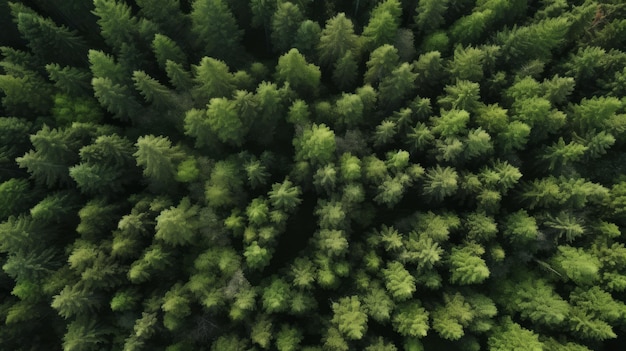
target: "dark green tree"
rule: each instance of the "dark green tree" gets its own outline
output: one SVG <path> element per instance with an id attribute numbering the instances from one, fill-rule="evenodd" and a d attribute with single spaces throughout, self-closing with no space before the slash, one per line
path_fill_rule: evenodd
<path id="1" fill-rule="evenodd" d="M 325 26 L 322 31 L 318 48 L 318 52 L 321 63 L 327 65 L 334 64 L 345 57 L 349 52 L 355 58 L 359 57 L 359 38 L 354 32 L 354 27 L 352 22 L 344 13 L 340 13 L 327 21 Z"/>
<path id="2" fill-rule="evenodd" d="M 195 46 L 203 56 L 207 56 L 214 57 L 218 59 L 235 59 L 240 56 L 243 51 L 240 43 L 243 33 L 239 27 L 227 3 L 221 0 L 197 0 L 192 2 L 192 9 L 190 14 L 191 22 L 191 32 L 194 36 L 194 42 Z"/>
<path id="3" fill-rule="evenodd" d="M 294 33 L 297 32 L 304 17 L 298 5 L 288 1 L 278 1 L 275 13 L 272 17 L 271 32 L 272 43 L 276 51 L 282 53 L 290 49 L 294 43 Z"/>

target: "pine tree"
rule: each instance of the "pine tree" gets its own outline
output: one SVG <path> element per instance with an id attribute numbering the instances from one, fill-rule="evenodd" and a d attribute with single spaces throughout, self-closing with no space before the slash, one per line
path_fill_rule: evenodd
<path id="1" fill-rule="evenodd" d="M 450 340 L 459 340 L 465 333 L 464 328 L 467 327 L 474 317 L 472 307 L 461 294 L 458 293 L 453 295 L 443 294 L 444 304 L 440 305 L 433 311 L 432 316 L 433 321 L 432 323 L 433 329 L 437 331 L 442 338 Z"/>
<path id="2" fill-rule="evenodd" d="M 519 62 L 521 57 L 527 61 L 534 59 L 545 60 L 549 59 L 551 55 L 551 51 L 559 47 L 565 41 L 565 35 L 571 24 L 566 18 L 557 18 L 544 19 L 538 23 L 527 26 L 518 27 L 500 32 L 497 36 L 497 41 L 502 47 L 503 55 L 506 60 L 515 62 Z"/>
<path id="3" fill-rule="evenodd" d="M 290 51 L 279 58 L 276 70 L 276 78 L 279 83 L 287 83 L 302 97 L 313 95 L 317 95 L 320 83 L 321 75 L 320 68 L 308 62 L 297 49 L 291 49 Z"/>
<path id="4" fill-rule="evenodd" d="M 193 243 L 197 228 L 201 225 L 198 222 L 198 207 L 191 204 L 188 197 L 183 198 L 178 206 L 162 211 L 156 219 L 157 223 L 155 229 L 156 229 L 155 238 L 163 241 L 168 244 L 176 246 L 185 245 Z"/>
<path id="5" fill-rule="evenodd" d="M 404 100 L 408 97 L 413 95 L 415 87 L 414 81 L 418 75 L 412 71 L 411 66 L 407 63 L 403 63 L 392 71 L 390 75 L 382 80 L 379 87 L 380 93 L 380 102 L 391 109 L 397 108 L 401 103 Z"/>
<path id="6" fill-rule="evenodd" d="M 164 137 L 158 137 L 153 135 L 141 136 L 135 145 L 138 150 L 132 155 L 136 157 L 137 165 L 143 167 L 143 173 L 149 180 L 152 186 L 158 189 L 164 189 L 173 183 L 176 172 L 176 165 L 182 157 L 182 153 L 177 147 L 173 146 L 168 138 Z"/>
<path id="7" fill-rule="evenodd" d="M 169 0 L 157 3 L 147 0 L 137 0 L 136 3 L 141 8 L 140 13 L 141 17 L 147 18 L 156 24 L 159 28 L 161 32 L 163 32 L 167 35 L 174 37 L 180 36 L 180 33 L 188 32 L 189 20 L 188 16 L 181 10 L 180 0 Z M 158 36 L 162 34 L 157 34 Z"/>
<path id="8" fill-rule="evenodd" d="M 370 59 L 366 62 L 367 70 L 363 78 L 365 83 L 375 84 L 384 78 L 390 75 L 394 68 L 398 67 L 399 61 L 398 50 L 390 45 L 383 45 L 371 52 Z"/>
<path id="9" fill-rule="evenodd" d="M 364 46 L 367 49 L 372 50 L 385 44 L 389 44 L 393 43 L 400 25 L 400 18 L 402 14 L 402 10 L 400 2 L 397 0 L 386 0 L 375 7 L 372 11 L 367 25 L 364 27 L 362 35 Z"/>
<path id="10" fill-rule="evenodd" d="M 83 64 L 86 51 L 85 43 L 76 31 L 72 31 L 64 26 L 57 26 L 51 19 L 43 17 L 29 11 L 24 11 L 17 6 L 12 6 L 12 12 L 19 31 L 22 36 L 28 43 L 29 47 L 34 54 L 47 62 L 57 62 L 62 64 L 75 65 Z M 66 55 L 72 51 L 73 55 Z"/>
<path id="11" fill-rule="evenodd" d="M 154 39 L 152 42 L 152 48 L 155 54 L 157 62 L 162 69 L 166 68 L 167 60 L 183 65 L 187 65 L 187 58 L 185 54 L 176 42 L 164 35 L 159 33 L 155 35 Z"/>
<path id="12" fill-rule="evenodd" d="M 394 330 L 404 337 L 422 337 L 426 336 L 430 327 L 428 323 L 429 313 L 421 305 L 420 300 L 414 300 L 398 306 L 393 317 L 393 324 Z"/>
<path id="13" fill-rule="evenodd" d="M 235 59 L 240 56 L 243 51 L 240 42 L 244 32 L 239 28 L 235 18 L 228 6 L 223 0 L 195 0 L 192 5 L 192 10 L 190 14 L 191 22 L 191 31 L 194 36 L 194 44 L 200 51 L 201 55 L 212 57 L 219 59 Z"/>
<path id="14" fill-rule="evenodd" d="M 318 51 L 321 64 L 329 65 L 337 62 L 345 57 L 350 53 L 355 58 L 359 56 L 359 44 L 358 37 L 354 32 L 354 27 L 352 21 L 346 17 L 344 13 L 340 13 L 328 20 L 321 34 Z"/>
<path id="15" fill-rule="evenodd" d="M 293 43 L 293 47 L 297 49 L 306 57 L 310 59 L 317 57 L 317 48 L 319 45 L 322 33 L 322 30 L 320 26 L 317 22 L 308 19 L 301 22 L 299 27 L 296 33 L 295 38 Z"/>
<path id="16" fill-rule="evenodd" d="M 271 34 L 272 42 L 275 50 L 282 53 L 286 51 L 293 46 L 294 35 L 293 34 L 297 32 L 304 17 L 299 7 L 295 4 L 286 0 L 285 2 L 277 2 L 277 7 L 273 17 L 272 15 Z"/>
<path id="17" fill-rule="evenodd" d="M 306 129 L 300 137 L 294 139 L 294 145 L 296 148 L 296 158 L 302 160 L 309 160 L 315 164 L 323 165 L 331 161 L 334 155 L 336 144 L 334 132 L 325 125 L 323 124 L 319 125 L 313 124 L 311 127 Z"/>
<path id="18" fill-rule="evenodd" d="M 453 168 L 447 167 L 443 168 L 438 165 L 436 168 L 428 171 L 426 175 L 427 180 L 424 189 L 424 193 L 429 196 L 432 196 L 435 200 L 440 201 L 444 198 L 455 193 L 458 187 L 458 174 Z"/>
<path id="19" fill-rule="evenodd" d="M 475 284 L 481 283 L 490 276 L 490 272 L 486 263 L 480 256 L 485 253 L 485 249 L 481 245 L 471 242 L 458 247 L 452 248 L 449 260 L 450 271 L 451 275 L 450 280 L 453 283 L 462 285 Z"/>
<path id="20" fill-rule="evenodd" d="M 386 287 L 396 301 L 402 301 L 409 300 L 412 296 L 416 289 L 415 280 L 413 277 L 400 262 L 391 262 L 382 272 L 385 278 Z"/>
<path id="21" fill-rule="evenodd" d="M 221 97 L 230 97 L 235 89 L 235 84 L 234 75 L 229 72 L 229 67 L 222 61 L 208 57 L 204 57 L 198 66 L 194 66 L 195 72 L 195 81 L 196 85 L 193 91 L 194 99 L 202 105 L 208 103 L 210 99 Z"/>
<path id="22" fill-rule="evenodd" d="M 118 52 L 122 52 L 123 47 L 138 40 L 142 40 L 146 43 L 149 43 L 157 32 L 157 28 L 155 24 L 145 19 L 140 19 L 132 15 L 132 8 L 124 2 L 119 2 L 115 0 L 95 0 L 94 3 L 95 8 L 93 12 L 98 18 L 98 24 L 106 43 Z"/>
<path id="23" fill-rule="evenodd" d="M 358 340 L 363 338 L 367 329 L 367 315 L 363 309 L 360 299 L 356 296 L 342 297 L 339 301 L 332 304 L 333 314 L 332 323 L 335 324 L 340 333 L 350 340 Z"/>
<path id="24" fill-rule="evenodd" d="M 212 98 L 207 106 L 206 117 L 206 122 L 213 133 L 222 142 L 241 146 L 248 131 L 245 122 L 241 120 L 237 112 L 233 101 L 223 98 Z"/>
<path id="25" fill-rule="evenodd" d="M 415 10 L 416 14 L 414 17 L 415 22 L 420 31 L 427 33 L 437 30 L 444 22 L 443 15 L 448 8 L 448 0 L 441 1 L 427 0 L 420 0 Z"/>
<path id="26" fill-rule="evenodd" d="M 531 351 L 538 351 L 543 350 L 543 346 L 539 339 L 538 335 L 529 330 L 523 328 L 518 324 L 510 320 L 510 318 L 504 320 L 497 332 L 492 334 L 492 336 L 488 339 L 488 343 L 490 350 L 497 351 L 511 350 L 518 351 L 526 350 Z"/>

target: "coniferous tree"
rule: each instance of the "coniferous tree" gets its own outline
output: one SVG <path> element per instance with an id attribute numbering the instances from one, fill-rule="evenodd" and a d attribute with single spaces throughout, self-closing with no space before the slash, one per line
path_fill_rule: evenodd
<path id="1" fill-rule="evenodd" d="M 277 2 L 276 10 L 272 18 L 271 31 L 272 42 L 276 50 L 282 53 L 286 51 L 293 46 L 293 42 L 294 38 L 293 33 L 297 32 L 300 25 L 304 18 L 298 5 L 288 1 L 284 2 Z"/>
<path id="2" fill-rule="evenodd" d="M 354 32 L 353 23 L 343 12 L 328 20 L 321 34 L 318 50 L 320 62 L 324 64 L 333 64 L 344 58 L 349 52 L 355 58 L 359 56 L 359 44 L 358 37 Z"/>
<path id="3" fill-rule="evenodd" d="M 191 31 L 195 37 L 194 42 L 195 46 L 199 49 L 202 55 L 213 57 L 220 59 L 236 59 L 243 51 L 240 45 L 240 41 L 243 33 L 239 28 L 235 18 L 232 13 L 227 4 L 221 0 L 195 0 L 192 4 L 192 10 L 190 14 L 191 22 Z"/>
<path id="4" fill-rule="evenodd" d="M 256 0 L 133 1 L 109 0 L 86 2 L 0 0 L 0 308 L 0 343 L 4 349 L 129 350 L 159 349 L 176 350 L 415 350 L 449 348 L 464 350 L 571 350 L 610 349 L 623 334 L 626 252 L 620 232 L 625 223 L 624 110 L 624 7 L 616 2 L 496 0 L 332 2 Z"/>

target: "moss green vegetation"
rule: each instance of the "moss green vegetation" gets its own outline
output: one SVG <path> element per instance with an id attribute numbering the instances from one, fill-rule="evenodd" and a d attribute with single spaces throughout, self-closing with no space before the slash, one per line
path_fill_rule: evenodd
<path id="1" fill-rule="evenodd" d="M 307 351 L 482 350 L 583 351 L 620 349 L 626 336 L 626 61 L 626 4 L 621 0 L 318 0 L 0 0 L 0 350 L 127 351 L 153 350 L 186 351 L 303 350 Z"/>

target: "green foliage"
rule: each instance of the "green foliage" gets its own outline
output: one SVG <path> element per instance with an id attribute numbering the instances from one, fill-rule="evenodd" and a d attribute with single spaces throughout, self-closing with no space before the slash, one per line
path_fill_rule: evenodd
<path id="1" fill-rule="evenodd" d="M 359 44 L 358 37 L 354 32 L 354 27 L 352 22 L 344 13 L 340 13 L 328 20 L 324 28 L 321 33 L 318 50 L 320 61 L 325 64 L 331 64 L 337 62 L 345 57 L 349 53 L 353 56 L 358 56 L 359 50 Z"/>
<path id="2" fill-rule="evenodd" d="M 296 158 L 302 160 L 309 161 L 315 164 L 322 165 L 331 161 L 336 148 L 335 133 L 324 124 L 314 124 L 309 128 L 305 129 L 302 135 L 294 140 L 293 142 L 296 149 Z"/>
<path id="3" fill-rule="evenodd" d="M 507 60 L 519 60 L 522 56 L 526 61 L 533 59 L 548 60 L 551 55 L 551 51 L 559 47 L 564 42 L 566 34 L 571 24 L 566 18 L 560 17 L 542 20 L 544 21 L 528 26 L 518 27 L 500 32 L 497 36 L 497 41 L 501 45 L 504 56 Z"/>
<path id="4" fill-rule="evenodd" d="M 125 0 L 0 2 L 0 342 L 3 350 L 305 350 L 570 350 L 611 349 L 623 330 L 626 313 L 626 250 L 621 232 L 626 222 L 625 139 L 626 123 L 625 8 L 619 1 L 507 0 L 420 1 L 204 0 Z"/>
<path id="5" fill-rule="evenodd" d="M 331 322 L 336 325 L 339 331 L 349 340 L 357 340 L 363 338 L 364 335 L 367 329 L 367 316 L 362 307 L 359 298 L 355 296 L 341 298 L 338 302 L 332 304 L 333 316 Z"/>
<path id="6" fill-rule="evenodd" d="M 101 30 L 101 33 L 108 45 L 120 51 L 128 43 L 132 43 L 135 38 L 142 36 L 146 39 L 148 38 L 152 39 L 156 31 L 154 24 L 144 19 L 140 19 L 132 15 L 132 8 L 125 3 L 112 0 L 98 0 L 94 1 L 95 10 L 93 12 L 98 18 L 98 24 Z"/>
<path id="7" fill-rule="evenodd" d="M 304 96 L 311 94 L 316 95 L 319 86 L 321 74 L 319 68 L 313 64 L 307 63 L 306 59 L 301 55 L 297 49 L 291 49 L 289 52 L 279 58 L 277 67 L 276 68 L 276 77 L 279 83 L 288 83 L 297 92 Z"/>
<path id="8" fill-rule="evenodd" d="M 372 84 L 372 85 L 377 83 L 384 78 L 391 74 L 392 71 L 398 66 L 399 62 L 398 50 L 390 45 L 386 44 L 377 48 L 370 54 L 370 58 L 366 64 L 367 70 L 363 78 L 365 83 Z"/>
<path id="9" fill-rule="evenodd" d="M 198 0 L 193 2 L 190 15 L 191 21 L 191 32 L 194 36 L 194 44 L 200 51 L 202 55 L 214 57 L 218 59 L 235 59 L 241 50 L 240 42 L 243 32 L 239 27 L 236 20 L 228 6 L 223 0 Z"/>
<path id="10" fill-rule="evenodd" d="M 389 291 L 394 299 L 398 301 L 403 301 L 411 298 L 416 289 L 415 280 L 413 276 L 406 269 L 400 262 L 392 262 L 388 264 L 387 268 L 382 271 L 383 277 L 384 275 L 387 290 Z"/>
<path id="11" fill-rule="evenodd" d="M 485 261 L 480 256 L 485 252 L 483 247 L 478 244 L 471 242 L 459 247 L 453 247 L 449 259 L 450 272 L 451 274 L 450 281 L 461 285 L 476 284 L 481 283 L 491 275 Z"/>
<path id="12" fill-rule="evenodd" d="M 196 229 L 199 225 L 197 218 L 198 212 L 198 207 L 191 205 L 189 198 L 183 198 L 178 206 L 162 211 L 156 219 L 157 223 L 155 229 L 156 229 L 155 238 L 161 240 L 170 245 L 183 245 L 192 243 L 194 238 Z"/>
<path id="13" fill-rule="evenodd" d="M 164 188 L 172 183 L 176 174 L 176 165 L 181 158 L 183 154 L 177 147 L 173 146 L 168 138 L 164 137 L 158 137 L 153 135 L 149 135 L 138 138 L 136 145 L 137 151 L 132 155 L 136 157 L 137 165 L 143 168 L 143 173 L 150 181 L 151 185 L 160 188 Z"/>
<path id="14" fill-rule="evenodd" d="M 212 98 L 207 105 L 206 118 L 206 122 L 212 133 L 222 142 L 237 145 L 241 145 L 247 132 L 246 126 L 238 113 L 234 102 L 225 98 Z"/>
<path id="15" fill-rule="evenodd" d="M 454 194 L 458 187 L 458 174 L 453 168 L 447 167 L 443 168 L 438 166 L 434 169 L 427 170 L 426 177 L 427 179 L 424 188 L 424 193 L 429 196 L 438 201 L 442 200 L 446 197 Z"/>
<path id="16" fill-rule="evenodd" d="M 363 29 L 362 37 L 365 47 L 371 50 L 385 44 L 391 44 L 396 36 L 400 23 L 400 17 L 402 13 L 401 3 L 397 0 L 385 0 L 376 6 L 371 12 L 369 21 Z"/>
<path id="17" fill-rule="evenodd" d="M 414 301 L 403 304 L 398 307 L 393 317 L 393 325 L 395 330 L 401 335 L 407 337 L 422 337 L 426 336 L 429 329 L 428 318 L 429 320 L 429 313 L 423 308 L 418 300 L 414 300 Z"/>
<path id="18" fill-rule="evenodd" d="M 283 2 L 277 2 L 276 10 L 272 18 L 271 31 L 272 42 L 276 50 L 280 52 L 285 52 L 293 45 L 294 33 L 297 31 L 304 18 L 298 5 L 288 1 Z"/>
<path id="19" fill-rule="evenodd" d="M 416 14 L 414 17 L 414 21 L 419 29 L 424 32 L 429 32 L 437 30 L 444 22 L 443 16 L 448 7 L 448 0 L 441 1 L 427 0 L 419 0 L 418 6 L 416 8 Z"/>
<path id="20" fill-rule="evenodd" d="M 42 17 L 34 13 L 30 13 L 25 11 L 21 12 L 14 7 L 14 20 L 21 35 L 26 40 L 29 47 L 33 53 L 48 62 L 71 63 L 75 64 L 81 62 L 76 59 L 84 55 L 86 50 L 82 39 L 76 31 L 72 31 L 64 26 L 57 26 L 51 19 Z M 74 51 L 77 55 L 73 57 L 67 54 Z"/>
<path id="21" fill-rule="evenodd" d="M 272 189 L 269 193 L 269 198 L 271 202 L 274 207 L 286 211 L 292 211 L 303 201 L 298 197 L 300 197 L 301 191 L 299 187 L 295 186 L 287 179 L 285 179 L 284 182 L 279 184 L 277 183 L 272 186 Z"/>
<path id="22" fill-rule="evenodd" d="M 227 65 L 222 61 L 207 57 L 203 57 L 199 65 L 194 67 L 195 69 L 195 79 L 196 87 L 194 90 L 194 98 L 206 104 L 211 98 L 224 97 L 228 97 L 234 92 L 235 84 L 234 75 L 230 73 Z"/>
<path id="23" fill-rule="evenodd" d="M 554 263 L 556 268 L 564 273 L 564 275 L 578 285 L 590 285 L 597 281 L 599 277 L 600 262 L 597 258 L 581 249 L 568 246 L 558 246 L 558 254 L 554 256 Z"/>
<path id="24" fill-rule="evenodd" d="M 299 29 L 298 28 L 293 46 L 297 49 L 304 55 L 307 57 L 315 57 L 315 53 L 319 44 L 321 39 L 322 29 L 318 23 L 310 20 L 305 20 L 300 23 Z"/>
<path id="25" fill-rule="evenodd" d="M 489 350 L 496 351 L 513 350 L 520 350 L 538 351 L 543 350 L 543 345 L 539 340 L 538 335 L 534 334 L 533 332 L 523 328 L 518 324 L 509 319 L 503 321 L 502 325 L 499 328 L 498 333 L 494 333 L 488 340 Z"/>

